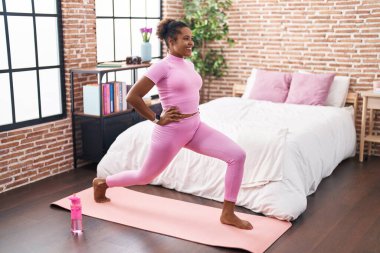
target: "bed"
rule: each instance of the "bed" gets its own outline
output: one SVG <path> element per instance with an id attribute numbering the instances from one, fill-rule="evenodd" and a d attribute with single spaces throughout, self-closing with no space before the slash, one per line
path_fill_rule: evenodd
<path id="1" fill-rule="evenodd" d="M 199 109 L 202 121 L 224 133 L 243 147 L 247 155 L 242 186 L 236 204 L 267 216 L 289 221 L 297 219 L 305 210 L 307 206 L 307 196 L 315 192 L 322 179 L 330 175 L 341 161 L 355 155 L 356 137 L 354 120 L 356 101 L 351 93 L 345 99 L 355 103 L 355 107 L 316 106 L 293 104 L 277 103 L 240 97 L 226 97 L 217 99 L 201 105 Z M 226 167 L 225 163 L 219 160 L 201 155 L 183 148 L 163 173 L 152 182 L 153 185 L 161 185 L 167 188 L 222 202 L 224 194 L 224 176 Z M 125 170 L 138 170 L 143 161 L 150 141 L 153 124 L 147 120 L 131 127 L 118 136 L 98 165 L 97 170 L 98 176 L 103 177 Z M 244 87 L 234 86 L 234 96 Z"/>

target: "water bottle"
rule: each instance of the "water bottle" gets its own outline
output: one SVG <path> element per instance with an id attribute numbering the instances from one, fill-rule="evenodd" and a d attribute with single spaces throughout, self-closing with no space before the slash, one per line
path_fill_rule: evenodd
<path id="1" fill-rule="evenodd" d="M 83 230 L 82 221 L 82 212 L 81 201 L 79 197 L 78 198 L 75 194 L 68 198 L 71 202 L 71 231 L 74 235 L 78 235 L 82 234 Z"/>

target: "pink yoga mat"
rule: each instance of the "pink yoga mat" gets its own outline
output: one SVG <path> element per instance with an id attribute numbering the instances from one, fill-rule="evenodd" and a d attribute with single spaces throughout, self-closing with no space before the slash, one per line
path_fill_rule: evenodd
<path id="1" fill-rule="evenodd" d="M 254 225 L 254 230 L 243 230 L 220 223 L 219 218 L 221 213 L 221 209 L 181 201 L 142 193 L 124 188 L 111 188 L 107 190 L 107 196 L 111 198 L 111 202 L 99 204 L 93 201 L 93 190 L 90 188 L 76 194 L 81 198 L 82 204 L 82 214 L 142 229 L 208 245 L 243 249 L 257 253 L 263 252 L 279 238 L 285 231 L 291 227 L 291 223 L 271 218 L 241 213 L 236 214 L 241 218 L 249 221 Z M 70 201 L 66 197 L 51 204 L 62 207 L 66 209 L 70 209 Z"/>

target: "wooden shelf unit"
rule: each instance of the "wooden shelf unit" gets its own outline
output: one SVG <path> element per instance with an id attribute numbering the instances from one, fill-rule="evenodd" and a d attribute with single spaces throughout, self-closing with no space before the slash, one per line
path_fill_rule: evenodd
<path id="1" fill-rule="evenodd" d="M 116 112 L 104 115 L 103 110 L 102 81 L 105 74 L 108 82 L 108 73 L 128 70 L 132 70 L 132 83 L 137 82 L 137 69 L 149 67 L 151 63 L 144 63 L 142 64 L 136 64 L 124 65 L 121 67 L 97 67 L 97 66 L 86 68 L 74 68 L 70 70 L 70 90 L 71 104 L 72 126 L 73 146 L 74 168 L 77 168 L 77 159 L 88 160 L 98 162 L 107 151 L 109 147 L 119 134 L 129 127 L 145 119 L 132 109 L 128 109 L 120 112 Z M 100 108 L 99 115 L 89 115 L 82 112 L 75 112 L 74 82 L 74 76 L 79 74 L 90 74 L 97 75 L 99 90 L 99 100 Z M 161 113 L 162 109 L 158 99 L 149 101 L 148 105 L 157 113 Z"/>

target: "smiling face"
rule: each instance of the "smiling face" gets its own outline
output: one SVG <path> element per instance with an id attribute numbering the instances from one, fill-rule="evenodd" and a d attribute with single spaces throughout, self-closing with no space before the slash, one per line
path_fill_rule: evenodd
<path id="1" fill-rule="evenodd" d="M 176 35 L 176 40 L 169 38 L 169 49 L 171 54 L 178 57 L 187 57 L 191 56 L 192 52 L 192 49 L 194 45 L 192 34 L 191 30 L 187 27 L 184 27 L 180 29 L 180 33 Z"/>

